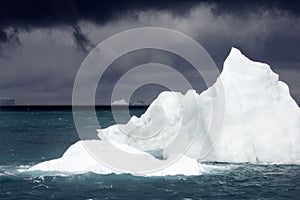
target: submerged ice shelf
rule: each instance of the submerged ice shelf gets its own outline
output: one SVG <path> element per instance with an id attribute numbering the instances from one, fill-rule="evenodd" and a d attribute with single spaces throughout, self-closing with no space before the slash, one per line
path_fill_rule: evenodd
<path id="1" fill-rule="evenodd" d="M 29 169 L 31 170 L 54 171 L 63 171 L 79 173 L 92 172 L 104 174 L 111 173 L 122 173 L 127 172 L 112 169 L 98 162 L 83 146 L 83 142 L 96 146 L 100 149 L 97 153 L 109 156 L 111 146 L 107 143 L 111 143 L 123 151 L 141 155 L 141 161 L 149 165 L 165 162 L 175 156 L 180 155 L 174 164 L 153 173 L 146 173 L 141 175 L 174 175 L 178 174 L 191 175 L 201 175 L 201 161 L 267 163 L 298 163 L 300 159 L 300 109 L 290 95 L 288 87 L 285 83 L 279 80 L 279 76 L 271 70 L 269 65 L 263 63 L 251 61 L 237 49 L 233 48 L 224 63 L 222 73 L 214 85 L 222 84 L 225 99 L 217 95 L 212 95 L 210 89 L 198 94 L 193 90 L 188 91 L 185 95 L 175 92 L 162 92 L 140 118 L 132 117 L 127 124 L 111 126 L 105 129 L 98 130 L 101 140 L 80 141 L 71 146 L 60 159 L 43 162 Z M 210 133 L 213 116 L 219 114 L 220 110 L 216 110 L 213 105 L 214 100 L 224 103 L 224 119 L 218 135 Z M 162 152 L 163 160 L 155 158 L 155 152 Z M 121 155 L 115 153 L 111 159 L 120 159 Z M 128 164 L 125 159 L 120 164 Z"/>

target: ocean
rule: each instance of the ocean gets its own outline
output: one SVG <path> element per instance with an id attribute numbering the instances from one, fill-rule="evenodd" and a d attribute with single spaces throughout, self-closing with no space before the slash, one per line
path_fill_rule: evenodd
<path id="1" fill-rule="evenodd" d="M 204 175 L 196 176 L 137 177 L 129 174 L 119 175 L 101 175 L 92 173 L 80 174 L 70 174 L 54 172 L 29 172 L 25 170 L 40 162 L 61 157 L 68 147 L 79 140 L 74 124 L 71 109 L 48 108 L 42 107 L 38 108 L 6 109 L 0 110 L 0 199 L 118 199 L 300 199 L 300 165 L 258 165 L 243 163 L 238 164 L 228 163 L 203 163 Z M 110 108 L 99 108 L 97 114 L 101 127 L 106 127 L 115 123 Z M 144 112 L 146 108 L 136 108 L 131 110 L 131 114 L 139 116 Z M 87 126 L 91 132 L 96 132 L 96 127 Z M 119 109 L 119 117 L 122 118 L 123 109 Z"/>

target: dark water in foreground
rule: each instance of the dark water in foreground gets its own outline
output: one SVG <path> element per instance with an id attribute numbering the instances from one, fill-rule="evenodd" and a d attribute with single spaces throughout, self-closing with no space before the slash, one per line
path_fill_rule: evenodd
<path id="1" fill-rule="evenodd" d="M 128 175 L 99 175 L 91 173 L 79 175 L 70 175 L 58 173 L 27 172 L 23 170 L 42 161 L 60 157 L 68 147 L 79 139 L 74 126 L 71 111 L 65 110 L 20 110 L 16 111 L 0 110 L 0 199 L 125 199 L 300 199 L 300 165 L 263 165 L 216 163 L 208 163 L 204 165 L 205 174 L 198 176 L 191 176 L 155 177 L 147 178 Z M 102 128 L 115 123 L 109 109 L 102 109 L 97 112 Z M 140 115 L 144 110 L 134 109 L 133 113 Z M 87 129 L 94 132 L 97 127 L 91 127 L 87 125 Z M 123 118 L 121 109 L 118 117 Z"/>

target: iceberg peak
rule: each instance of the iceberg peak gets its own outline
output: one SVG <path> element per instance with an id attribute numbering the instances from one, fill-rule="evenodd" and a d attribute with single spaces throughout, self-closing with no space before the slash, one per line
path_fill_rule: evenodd
<path id="1" fill-rule="evenodd" d="M 223 65 L 223 70 L 221 75 L 222 79 L 222 80 L 227 79 L 238 78 L 241 80 L 247 81 L 252 80 L 258 82 L 263 81 L 261 82 L 268 81 L 268 80 L 270 76 L 276 76 L 275 79 L 278 79 L 276 74 L 271 71 L 271 70 L 269 65 L 265 63 L 254 61 L 245 56 L 239 49 L 232 47 L 230 52 Z"/>
<path id="2" fill-rule="evenodd" d="M 232 47 L 229 54 L 226 59 L 224 63 L 225 64 L 227 62 L 233 62 L 235 63 L 240 61 L 247 62 L 255 62 L 253 61 L 252 61 L 243 54 L 238 48 Z"/>
<path id="3" fill-rule="evenodd" d="M 231 47 L 230 54 L 241 54 L 242 55 L 241 51 L 237 48 L 235 47 Z"/>

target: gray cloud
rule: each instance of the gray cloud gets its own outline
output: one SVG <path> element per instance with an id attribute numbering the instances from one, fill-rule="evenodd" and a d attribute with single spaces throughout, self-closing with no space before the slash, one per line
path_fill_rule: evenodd
<path id="1" fill-rule="evenodd" d="M 76 73 L 86 54 L 92 47 L 111 35 L 131 28 L 147 26 L 159 26 L 178 30 L 192 37 L 201 43 L 211 55 L 222 70 L 222 64 L 232 46 L 238 47 L 252 59 L 269 63 L 272 67 L 282 75 L 283 80 L 289 83 L 293 95 L 300 103 L 300 94 L 298 90 L 300 84 L 297 77 L 300 71 L 299 59 L 300 47 L 300 23 L 299 16 L 287 11 L 278 9 L 258 10 L 237 17 L 236 13 L 228 12 L 217 12 L 220 8 L 215 4 L 203 4 L 192 9 L 186 15 L 175 15 L 171 11 L 162 9 L 136 10 L 101 24 L 87 19 L 76 20 L 76 23 L 68 23 L 47 27 L 38 26 L 29 28 L 31 30 L 7 28 L 0 30 L 0 39 L 11 41 L 2 46 L 2 51 L 8 58 L 0 58 L 0 96 L 6 96 L 15 97 L 20 104 L 71 104 L 72 87 Z M 101 84 L 104 95 L 99 95 L 99 103 L 107 102 L 106 96 L 110 94 L 113 85 L 124 72 L 133 66 L 147 62 L 161 62 L 180 70 L 190 78 L 195 86 L 199 83 L 198 93 L 204 89 L 203 84 L 197 82 L 198 76 L 193 77 L 194 73 L 188 65 L 174 56 L 154 51 L 146 51 L 128 55 L 116 61 L 110 68 Z M 155 88 L 152 92 L 151 87 L 145 87 L 144 92 L 158 94 Z M 163 37 L 156 39 L 163 41 Z M 10 45 L 14 43 L 23 45 Z M 159 86 L 157 90 L 161 90 Z"/>
<path id="2" fill-rule="evenodd" d="M 87 52 L 92 49 L 95 45 L 93 44 L 92 43 L 85 35 L 84 33 L 83 35 L 81 28 L 76 24 L 74 25 L 73 26 L 73 33 L 74 39 L 76 42 L 79 48 L 85 52 Z"/>

